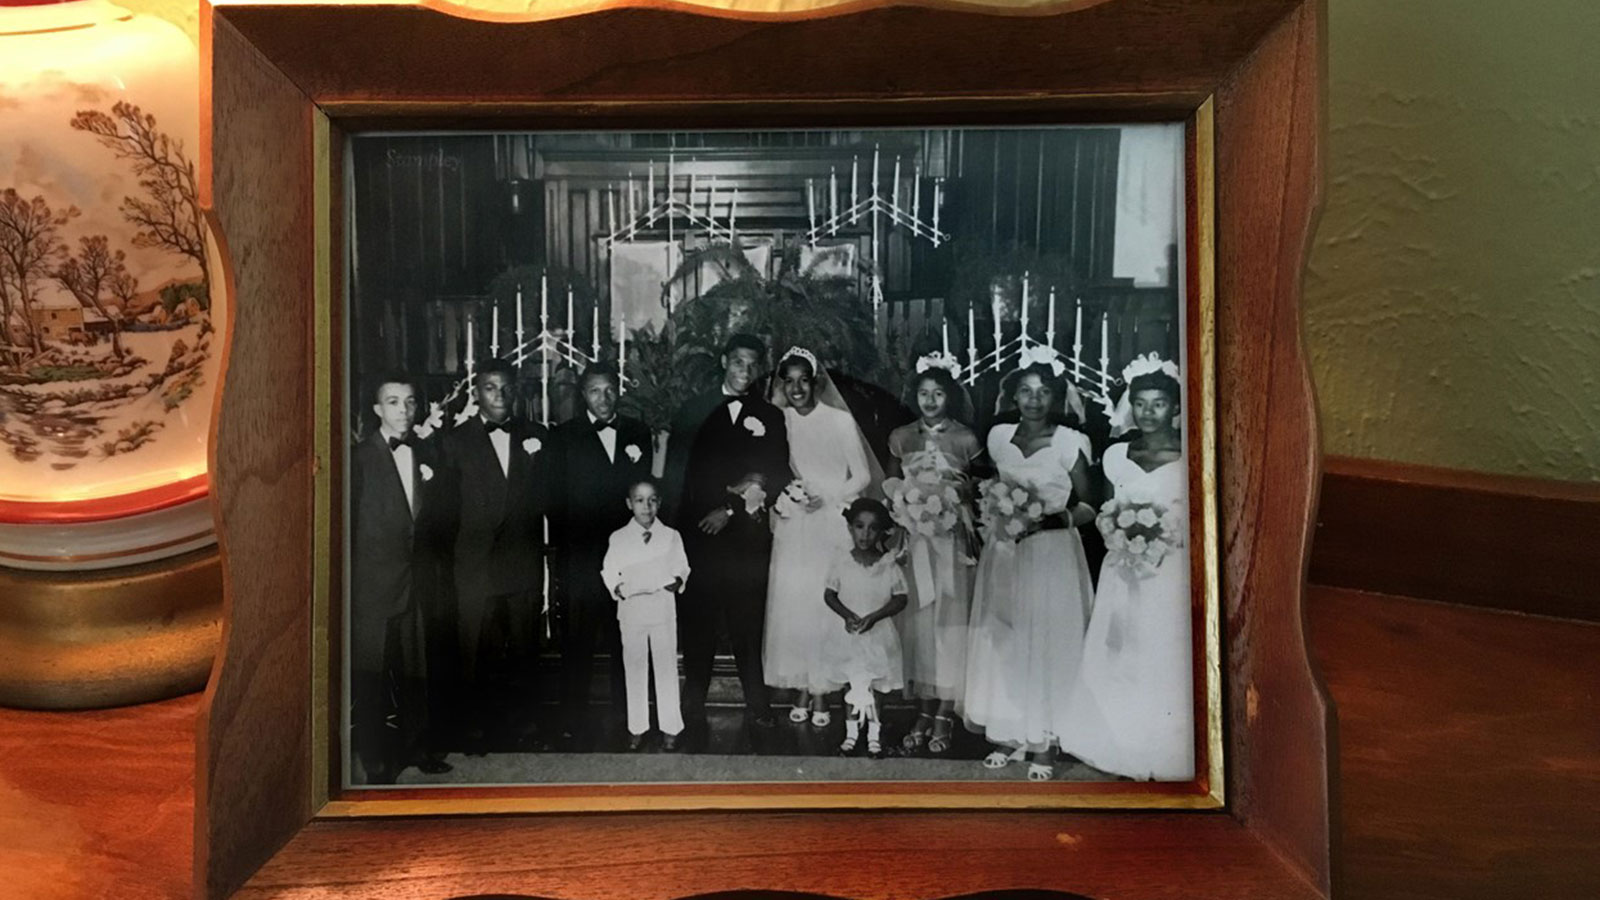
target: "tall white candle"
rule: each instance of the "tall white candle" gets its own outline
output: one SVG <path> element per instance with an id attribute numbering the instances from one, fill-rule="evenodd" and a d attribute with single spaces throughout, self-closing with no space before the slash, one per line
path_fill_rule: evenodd
<path id="1" fill-rule="evenodd" d="M 592 307 L 591 339 L 592 341 L 592 357 L 598 361 L 600 353 L 599 316 L 599 305 L 596 301 Z"/>
<path id="2" fill-rule="evenodd" d="M 568 334 L 567 339 L 569 343 L 573 341 L 575 334 L 574 309 L 574 298 L 572 286 L 569 284 L 567 291 L 566 320 Z"/>
<path id="3" fill-rule="evenodd" d="M 859 202 L 859 190 L 858 179 L 859 157 L 852 156 L 850 195 L 850 205 L 853 212 L 852 221 L 858 220 L 859 216 L 859 211 L 855 210 Z"/>
<path id="4" fill-rule="evenodd" d="M 474 317 L 469 313 L 466 318 L 466 366 L 469 377 L 473 374 L 474 354 L 474 337 L 473 333 L 474 325 Z"/>
<path id="5" fill-rule="evenodd" d="M 816 214 L 814 188 L 812 179 L 807 178 L 805 185 L 808 213 L 808 228 L 814 232 L 816 227 Z"/>
<path id="6" fill-rule="evenodd" d="M 491 345 L 490 343 L 491 356 L 497 358 L 499 355 L 499 312 L 498 303 L 492 302 L 491 309 Z"/>
<path id="7" fill-rule="evenodd" d="M 614 235 L 618 226 L 617 215 L 616 192 L 614 184 L 611 191 L 608 191 L 608 199 L 609 233 Z"/>
<path id="8" fill-rule="evenodd" d="M 948 330 L 948 320 L 941 321 L 942 352 L 947 356 L 950 354 L 950 342 Z"/>
<path id="9" fill-rule="evenodd" d="M 921 227 L 920 212 L 920 197 L 921 165 L 919 160 L 915 167 L 913 177 L 913 199 L 912 216 L 915 226 L 919 231 Z"/>
<path id="10" fill-rule="evenodd" d="M 1029 313 L 1030 300 L 1029 293 L 1030 282 L 1029 273 L 1025 272 L 1022 278 L 1020 311 L 1021 329 L 1021 336 L 1025 345 L 1028 335 Z"/>
<path id="11" fill-rule="evenodd" d="M 619 382 L 624 378 L 627 357 L 626 355 L 627 333 L 625 314 L 621 314 L 619 318 L 618 359 L 618 370 Z"/>
<path id="12" fill-rule="evenodd" d="M 829 188 L 829 202 L 828 213 L 830 225 L 830 233 L 837 233 L 837 218 L 839 214 L 838 205 L 837 177 L 834 168 L 830 165 Z"/>
<path id="13" fill-rule="evenodd" d="M 522 285 L 518 283 L 516 290 L 516 335 L 519 347 L 524 341 L 524 307 Z M 521 357 L 519 353 L 519 362 Z"/>
<path id="14" fill-rule="evenodd" d="M 637 216 L 635 194 L 636 190 L 635 183 L 630 170 L 627 182 L 627 196 L 626 207 L 627 217 L 630 227 Z"/>
<path id="15" fill-rule="evenodd" d="M 656 194 L 654 180 L 654 164 L 652 159 L 648 163 L 647 190 L 645 200 L 646 211 L 654 208 Z"/>
<path id="16" fill-rule="evenodd" d="M 899 197 L 901 177 L 901 159 L 899 155 L 896 155 L 894 163 L 891 197 L 891 204 L 897 215 L 899 212 Z"/>
<path id="17" fill-rule="evenodd" d="M 975 372 L 978 358 L 977 353 L 975 318 L 975 310 L 973 305 L 969 305 L 968 314 L 968 369 L 969 373 Z"/>
<path id="18" fill-rule="evenodd" d="M 1054 349 L 1056 330 L 1056 289 L 1052 286 L 1048 297 L 1047 320 L 1047 327 L 1046 331 L 1047 343 Z"/>
<path id="19" fill-rule="evenodd" d="M 933 208 L 933 229 L 935 233 L 935 243 L 937 246 L 940 216 L 940 209 L 942 197 L 942 182 L 936 179 L 934 183 Z"/>
<path id="20" fill-rule="evenodd" d="M 998 370 L 1001 358 L 1003 298 L 997 291 L 993 298 L 992 306 L 993 326 L 994 356 L 993 368 Z"/>

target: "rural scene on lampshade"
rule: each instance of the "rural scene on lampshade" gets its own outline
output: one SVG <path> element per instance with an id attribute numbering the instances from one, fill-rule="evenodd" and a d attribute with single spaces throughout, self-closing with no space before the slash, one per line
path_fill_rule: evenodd
<path id="1" fill-rule="evenodd" d="M 32 85 L 0 98 L 26 126 L 0 137 L 0 476 L 0 500 L 88 496 L 192 475 L 197 456 L 202 472 L 210 399 L 216 379 L 215 249 L 197 199 L 193 110 L 167 118 L 95 85 L 75 83 L 48 72 Z"/>

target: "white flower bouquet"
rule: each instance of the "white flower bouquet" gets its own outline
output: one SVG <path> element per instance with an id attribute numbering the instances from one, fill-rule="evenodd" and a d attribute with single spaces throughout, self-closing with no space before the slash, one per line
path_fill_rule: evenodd
<path id="1" fill-rule="evenodd" d="M 959 481 L 944 477 L 938 471 L 931 469 L 921 469 L 902 478 L 888 478 L 881 484 L 893 519 L 910 535 L 936 537 L 952 534 L 961 521 L 963 506 Z"/>
<path id="2" fill-rule="evenodd" d="M 1116 497 L 1106 503 L 1097 515 L 1096 524 L 1105 541 L 1108 552 L 1108 562 L 1148 574 L 1172 551 L 1184 547 L 1187 523 L 1179 506 L 1168 507 L 1152 502 L 1132 498 Z"/>
<path id="3" fill-rule="evenodd" d="M 1038 529 L 1046 514 L 1047 500 L 1040 492 L 1026 484 L 1003 476 L 986 480 L 980 485 L 978 498 L 980 523 L 979 529 L 987 543 L 1015 542 Z"/>
<path id="4" fill-rule="evenodd" d="M 788 483 L 780 494 L 774 504 L 773 509 L 774 514 L 783 518 L 790 518 L 804 514 L 809 511 L 809 505 L 812 501 L 813 497 L 804 482 L 798 478 Z"/>

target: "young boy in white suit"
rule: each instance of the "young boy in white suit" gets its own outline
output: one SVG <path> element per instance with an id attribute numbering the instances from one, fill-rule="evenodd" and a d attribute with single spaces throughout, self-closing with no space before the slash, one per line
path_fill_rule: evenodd
<path id="1" fill-rule="evenodd" d="M 652 656 L 656 688 L 658 722 L 663 734 L 662 750 L 674 751 L 683 728 L 677 669 L 677 634 L 675 595 L 683 589 L 690 571 L 680 533 L 657 520 L 660 502 L 654 482 L 643 479 L 630 486 L 626 503 L 634 518 L 611 535 L 602 566 L 602 579 L 616 602 L 624 665 L 630 750 L 639 750 L 650 727 L 649 688 Z"/>

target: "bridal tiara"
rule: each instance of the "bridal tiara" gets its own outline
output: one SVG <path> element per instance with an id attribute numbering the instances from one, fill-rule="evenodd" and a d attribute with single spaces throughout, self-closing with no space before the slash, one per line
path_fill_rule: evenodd
<path id="1" fill-rule="evenodd" d="M 797 346 L 791 346 L 779 359 L 780 364 L 789 358 L 798 357 L 808 362 L 812 370 L 813 378 L 821 375 L 821 369 L 817 358 L 810 350 Z"/>
<path id="2" fill-rule="evenodd" d="M 959 379 L 963 369 L 954 354 L 941 351 L 936 351 L 922 356 L 916 361 L 915 370 L 919 375 L 931 369 L 942 369 L 946 371 L 955 379 Z"/>

